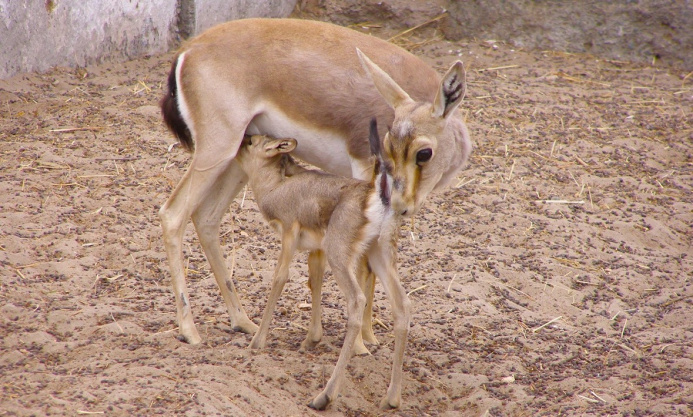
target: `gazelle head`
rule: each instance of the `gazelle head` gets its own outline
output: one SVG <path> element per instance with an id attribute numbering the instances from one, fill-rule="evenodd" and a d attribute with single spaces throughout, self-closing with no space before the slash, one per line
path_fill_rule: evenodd
<path id="1" fill-rule="evenodd" d="M 454 114 L 465 94 L 465 73 L 461 62 L 457 61 L 444 75 L 432 103 L 414 101 L 390 76 L 357 49 L 362 66 L 370 76 L 377 89 L 395 113 L 394 121 L 382 141 L 381 158 L 384 168 L 392 177 L 391 204 L 394 211 L 404 216 L 410 216 L 416 214 L 431 191 L 447 184 L 463 166 L 471 150 L 471 146 L 466 128 L 461 119 Z"/>

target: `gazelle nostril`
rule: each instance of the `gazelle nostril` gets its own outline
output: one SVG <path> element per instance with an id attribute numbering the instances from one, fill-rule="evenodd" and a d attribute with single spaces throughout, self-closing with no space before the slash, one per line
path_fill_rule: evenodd
<path id="1" fill-rule="evenodd" d="M 407 211 L 406 209 L 402 211 L 401 214 L 403 216 L 405 216 L 407 214 L 408 210 Z"/>

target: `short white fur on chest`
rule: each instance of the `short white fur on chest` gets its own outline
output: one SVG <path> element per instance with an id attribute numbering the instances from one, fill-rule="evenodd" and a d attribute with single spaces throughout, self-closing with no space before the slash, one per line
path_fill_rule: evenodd
<path id="1" fill-rule="evenodd" d="M 395 222 L 394 214 L 389 205 L 384 205 L 380 195 L 380 190 L 377 186 L 374 192 L 369 195 L 365 211 L 365 215 L 368 221 L 364 231 L 364 244 L 369 245 L 376 239 L 379 239 L 381 236 L 385 238 L 387 234 L 391 231 L 392 226 Z"/>

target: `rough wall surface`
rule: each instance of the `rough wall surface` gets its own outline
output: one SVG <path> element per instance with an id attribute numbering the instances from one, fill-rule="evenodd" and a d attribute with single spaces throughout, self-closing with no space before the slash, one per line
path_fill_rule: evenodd
<path id="1" fill-rule="evenodd" d="M 254 17 L 284 17 L 289 15 L 295 7 L 296 0 L 237 0 L 233 1 L 221 0 L 194 0 L 195 17 L 194 33 L 197 34 L 217 24 L 230 20 Z"/>
<path id="2" fill-rule="evenodd" d="M 449 0 L 391 0 L 387 1 L 377 0 L 299 0 L 298 5 L 299 14 L 303 17 L 333 22 L 345 26 L 360 23 L 375 23 L 386 22 L 390 26 L 413 27 L 423 23 L 443 13 Z"/>
<path id="3" fill-rule="evenodd" d="M 616 0 L 612 1 L 592 0 L 553 1 L 549 0 L 476 0 L 464 1 L 448 0 L 449 19 L 441 25 L 447 38 L 459 39 L 472 37 L 503 40 L 527 49 L 546 49 L 573 52 L 584 52 L 612 59 L 641 62 L 656 59 L 666 64 L 693 69 L 693 2 L 689 0 Z"/>
<path id="4" fill-rule="evenodd" d="M 382 23 L 395 27 L 412 27 L 432 19 L 447 9 L 447 17 L 435 22 L 449 40 L 471 39 L 494 39 L 525 48 L 589 53 L 606 58 L 639 62 L 650 62 L 655 58 L 664 64 L 693 69 L 693 0 L 461 0 L 300 0 L 299 9 L 306 17 L 332 21 L 345 25 L 367 22 Z"/>
<path id="5" fill-rule="evenodd" d="M 0 0 L 0 61 L 0 79 L 22 71 L 42 71 L 56 65 L 82 66 L 105 58 L 120 59 L 168 50 L 174 37 L 170 27 L 176 16 L 176 3 L 168 0 L 126 1 L 82 1 L 78 0 L 26 1 Z"/>
<path id="6" fill-rule="evenodd" d="M 81 66 L 105 60 L 124 60 L 148 54 L 164 52 L 179 42 L 180 38 L 195 34 L 217 23 L 238 18 L 261 16 L 272 17 L 288 16 L 297 0 L 110 0 L 106 1 L 54 0 L 0 0 L 0 79 L 8 77 L 19 72 L 43 71 L 55 66 Z"/>

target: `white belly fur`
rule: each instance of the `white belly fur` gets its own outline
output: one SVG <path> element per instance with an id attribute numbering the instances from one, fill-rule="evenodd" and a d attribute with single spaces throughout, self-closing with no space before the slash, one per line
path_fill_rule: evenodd
<path id="1" fill-rule="evenodd" d="M 352 161 L 347 151 L 346 139 L 331 132 L 321 131 L 311 126 L 301 124 L 296 122 L 279 110 L 270 106 L 265 106 L 264 111 L 258 114 L 247 127 L 246 133 L 267 135 L 279 138 L 295 138 L 299 144 L 292 154 L 302 160 L 334 174 L 345 176 L 352 176 Z"/>

